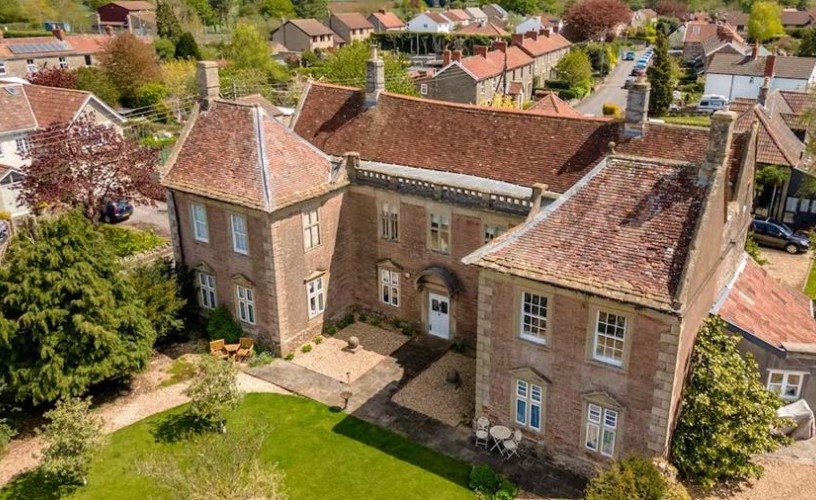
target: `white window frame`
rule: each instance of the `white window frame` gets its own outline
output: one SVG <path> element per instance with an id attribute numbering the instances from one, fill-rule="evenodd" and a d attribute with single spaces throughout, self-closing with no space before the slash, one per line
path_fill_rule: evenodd
<path id="1" fill-rule="evenodd" d="M 608 457 L 614 457 L 620 412 L 594 403 L 588 402 L 586 408 L 585 420 L 586 424 L 584 443 L 586 449 Z M 608 442 L 609 448 L 605 448 L 606 436 L 612 436 Z M 591 435 L 595 437 L 594 442 L 590 439 Z"/>
<path id="2" fill-rule="evenodd" d="M 598 310 L 595 317 L 593 341 L 592 358 L 597 361 L 618 367 L 622 367 L 623 365 L 628 327 L 628 317 L 619 313 L 602 310 Z M 617 336 L 618 331 L 621 327 L 615 320 L 615 324 L 609 323 L 610 317 L 623 321 L 622 331 L 622 337 Z M 606 352 L 619 352 L 620 357 L 606 356 Z M 613 329 L 615 333 L 609 333 L 609 328 Z M 601 347 L 603 354 L 599 354 L 599 347 Z M 613 345 L 618 342 L 620 343 L 620 347 Z M 603 332 L 601 328 L 602 322 L 604 327 Z M 602 321 L 602 314 L 605 319 Z"/>
<path id="3" fill-rule="evenodd" d="M 420 94 L 423 95 L 427 95 L 428 93 L 428 84 L 426 83 L 421 83 L 420 86 Z"/>
<path id="4" fill-rule="evenodd" d="M 800 399 L 805 373 L 797 371 L 769 369 L 766 389 L 777 394 L 783 399 L 787 401 L 795 401 Z M 773 375 L 782 375 L 782 380 L 777 383 L 772 382 Z M 791 395 L 786 395 L 787 389 L 795 387 L 795 393 Z M 791 376 L 798 377 L 798 383 L 792 384 L 790 381 Z"/>
<path id="5" fill-rule="evenodd" d="M 400 307 L 400 276 L 398 271 L 391 269 L 381 267 L 379 270 L 379 289 L 380 301 L 384 304 L 394 307 Z"/>
<path id="6" fill-rule="evenodd" d="M 38 68 L 37 67 L 34 59 L 27 59 L 26 62 L 27 67 L 27 71 L 30 73 L 34 73 L 36 72 Z"/>
<path id="7" fill-rule="evenodd" d="M 493 224 L 485 224 L 483 227 L 483 242 L 488 243 L 502 234 L 507 230 L 505 226 Z"/>
<path id="8" fill-rule="evenodd" d="M 194 236 L 194 240 L 202 242 L 209 243 L 209 233 L 207 211 L 205 205 L 198 203 L 191 203 L 191 216 Z"/>
<path id="9" fill-rule="evenodd" d="M 69 64 L 66 57 L 59 57 L 59 67 L 62 69 L 67 69 L 69 68 Z"/>
<path id="10" fill-rule="evenodd" d="M 514 395 L 514 420 L 516 424 L 537 431 L 541 431 L 541 427 L 543 416 L 542 410 L 544 390 L 542 386 L 530 383 L 521 379 L 516 379 Z M 532 424 L 532 416 L 533 408 L 538 408 L 538 426 Z M 520 412 L 518 408 L 521 404 L 524 409 Z M 524 413 L 520 420 L 519 413 Z"/>
<path id="11" fill-rule="evenodd" d="M 450 254 L 451 218 L 449 214 L 443 214 L 429 213 L 429 246 L 431 250 L 445 254 Z"/>
<path id="12" fill-rule="evenodd" d="M 6 69 L 6 65 L 5 61 L 0 61 L 0 75 L 5 75 L 7 71 Z"/>
<path id="13" fill-rule="evenodd" d="M 236 214 L 230 214 L 230 223 L 232 239 L 232 247 L 234 252 L 244 255 L 249 255 L 248 231 L 247 220 L 244 215 Z"/>
<path id="14" fill-rule="evenodd" d="M 320 224 L 319 211 L 316 207 L 315 209 L 302 212 L 302 219 L 304 239 L 304 245 L 305 251 L 319 246 L 321 242 L 320 233 Z"/>
<path id="15" fill-rule="evenodd" d="M 256 320 L 254 302 L 254 289 L 240 285 L 236 285 L 236 315 L 240 321 L 251 325 L 255 324 Z"/>
<path id="16" fill-rule="evenodd" d="M 522 290 L 520 299 L 519 322 L 519 337 L 525 340 L 543 345 L 547 345 L 547 339 L 549 319 L 550 299 L 547 295 Z M 538 334 L 532 332 L 533 329 L 538 330 Z M 526 325 L 529 325 L 529 331 L 527 331 Z M 529 305 L 529 311 L 526 310 L 528 305 Z M 536 304 L 534 299 L 538 299 Z M 543 308 L 543 316 L 541 313 Z"/>
<path id="17" fill-rule="evenodd" d="M 30 149 L 30 142 L 26 136 L 19 136 L 15 140 L 16 149 L 18 153 L 27 153 Z"/>
<path id="18" fill-rule="evenodd" d="M 399 241 L 399 214 L 398 207 L 395 203 L 383 202 L 381 205 L 380 213 L 381 225 L 381 238 L 388 241 Z"/>
<path id="19" fill-rule="evenodd" d="M 198 272 L 199 300 L 199 304 L 206 309 L 214 309 L 217 305 L 216 283 L 214 275 L 203 272 Z"/>
<path id="20" fill-rule="evenodd" d="M 325 292 L 323 276 L 320 276 L 311 280 L 306 283 L 307 299 L 307 306 L 310 319 L 320 315 L 325 311 Z"/>

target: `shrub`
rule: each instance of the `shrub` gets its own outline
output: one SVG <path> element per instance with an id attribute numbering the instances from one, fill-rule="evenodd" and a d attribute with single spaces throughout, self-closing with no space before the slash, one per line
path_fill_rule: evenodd
<path id="1" fill-rule="evenodd" d="M 324 327 L 324 332 L 326 335 L 333 336 L 337 333 L 337 327 L 332 324 L 329 324 Z"/>
<path id="2" fill-rule="evenodd" d="M 469 487 L 476 492 L 479 497 L 490 499 L 500 500 L 516 498 L 517 488 L 515 485 L 498 474 L 488 466 L 482 465 L 473 467 L 470 474 Z"/>
<path id="3" fill-rule="evenodd" d="M 122 258 L 134 255 L 151 250 L 160 246 L 167 241 L 151 231 L 147 231 L 119 226 L 104 225 L 100 225 L 98 229 L 113 252 L 118 257 Z"/>
<path id="4" fill-rule="evenodd" d="M 390 322 L 393 327 L 397 329 L 401 329 L 402 325 L 402 321 L 398 318 L 397 317 L 393 317 Z"/>
<path id="5" fill-rule="evenodd" d="M 90 92 L 103 101 L 111 106 L 118 107 L 119 102 L 121 95 L 119 90 L 111 79 L 97 67 L 82 67 L 77 69 L 76 74 L 77 80 L 76 85 L 77 89 Z"/>
<path id="6" fill-rule="evenodd" d="M 301 352 L 303 353 L 307 353 L 311 352 L 312 348 L 312 345 L 307 343 L 301 347 Z"/>
<path id="7" fill-rule="evenodd" d="M 178 59 L 182 59 L 201 60 L 202 58 L 201 52 L 195 39 L 191 33 L 185 32 L 180 36 L 175 49 L 175 57 Z"/>
<path id="8" fill-rule="evenodd" d="M 758 245 L 754 237 L 753 232 L 749 232 L 746 238 L 745 245 L 745 251 L 755 262 L 761 266 L 766 264 L 768 260 L 764 258 Z"/>
<path id="9" fill-rule="evenodd" d="M 8 444 L 12 438 L 16 435 L 16 431 L 14 429 L 10 424 L 6 418 L 0 418 L 0 459 L 4 456 L 6 452 Z"/>
<path id="10" fill-rule="evenodd" d="M 135 269 L 130 278 L 130 282 L 136 294 L 143 304 L 146 317 L 156 331 L 157 339 L 161 339 L 171 334 L 179 332 L 184 327 L 184 323 L 180 315 L 186 304 L 186 300 L 182 298 L 180 286 L 176 279 L 177 275 L 173 269 L 171 261 L 167 260 L 160 260 Z"/>
<path id="11" fill-rule="evenodd" d="M 206 330 L 211 340 L 223 339 L 228 343 L 234 343 L 238 341 L 243 332 L 242 328 L 234 318 L 229 310 L 224 306 L 218 306 L 210 312 L 208 319 Z"/>
<path id="12" fill-rule="evenodd" d="M 339 329 L 343 329 L 349 326 L 354 323 L 355 323 L 355 317 L 353 313 L 347 313 L 347 314 L 343 316 L 339 322 L 337 324 L 337 328 Z"/>
<path id="13" fill-rule="evenodd" d="M 295 358 L 295 353 L 293 352 L 291 352 L 287 354 L 284 359 L 288 361 L 290 361 Z"/>
<path id="14" fill-rule="evenodd" d="M 369 320 L 368 322 L 371 326 L 378 327 L 382 324 L 382 319 L 378 317 L 374 316 L 372 316 Z"/>
<path id="15" fill-rule="evenodd" d="M 168 60 L 173 58 L 176 48 L 172 40 L 164 38 L 155 38 L 153 42 L 154 47 L 157 55 L 161 60 Z"/>
<path id="16" fill-rule="evenodd" d="M 749 354 L 743 357 L 737 347 L 741 336 L 728 333 L 721 318 L 713 317 L 706 320 L 698 336 L 692 356 L 690 373 L 672 444 L 671 456 L 674 464 L 682 475 L 706 488 L 712 487 L 719 481 L 732 479 L 741 480 L 758 476 L 763 468 L 751 460 L 755 455 L 772 451 L 789 440 L 784 436 L 775 435 L 772 430 L 784 427 L 786 422 L 775 414 L 782 402 L 778 396 L 768 391 L 760 380 L 756 360 Z"/>
<path id="17" fill-rule="evenodd" d="M 323 342 L 324 338 L 322 336 L 318 335 L 313 340 L 314 344 L 319 345 Z"/>
<path id="18" fill-rule="evenodd" d="M 569 83 L 561 80 L 545 80 L 545 86 L 550 89 L 559 90 L 565 90 L 570 88 Z"/>
<path id="19" fill-rule="evenodd" d="M 9 221 L 11 221 L 12 217 L 10 212 L 6 210 L 0 210 L 0 220 Z"/>
<path id="20" fill-rule="evenodd" d="M 620 118 L 624 115 L 621 109 L 618 105 L 611 103 L 604 103 L 602 107 L 602 112 L 604 116 L 611 116 L 615 118 Z"/>
<path id="21" fill-rule="evenodd" d="M 48 422 L 42 432 L 46 445 L 41 464 L 41 469 L 44 474 L 66 484 L 85 484 L 89 463 L 102 445 L 101 422 L 90 413 L 90 399 L 71 398 L 57 403 L 55 408 L 45 413 Z"/>
<path id="22" fill-rule="evenodd" d="M 624 467 L 618 462 L 614 462 L 608 470 L 604 471 L 594 478 L 588 485 L 585 496 L 585 500 L 635 500 L 640 498 L 638 494 L 634 473 L 631 469 Z"/>
<path id="23" fill-rule="evenodd" d="M 275 360 L 275 356 L 268 352 L 261 352 L 252 355 L 249 359 L 248 364 L 250 367 L 254 367 L 263 366 L 271 363 Z"/>
<path id="24" fill-rule="evenodd" d="M 213 358 L 209 356 L 204 356 L 200 365 L 202 373 L 191 384 L 186 393 L 191 399 L 188 414 L 203 427 L 218 430 L 222 433 L 226 433 L 225 413 L 237 407 L 241 399 L 237 384 L 237 370 L 234 364 Z"/>
<path id="25" fill-rule="evenodd" d="M 615 461 L 609 469 L 601 471 L 588 485 L 585 498 L 591 500 L 630 499 L 635 500 L 681 500 L 689 497 L 683 486 L 668 479 L 651 460 L 636 455 L 623 460 Z"/>
<path id="26" fill-rule="evenodd" d="M 368 317 L 366 313 L 365 314 L 364 312 L 359 314 L 359 321 L 365 323 L 368 321 Z"/>

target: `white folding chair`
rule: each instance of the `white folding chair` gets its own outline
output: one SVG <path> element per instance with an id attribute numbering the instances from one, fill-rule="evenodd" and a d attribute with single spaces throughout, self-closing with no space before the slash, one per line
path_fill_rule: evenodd
<path id="1" fill-rule="evenodd" d="M 489 426 L 489 421 L 486 417 L 481 417 L 474 422 L 475 443 L 475 447 L 482 446 L 487 449 L 488 445 L 489 432 L 488 434 Z"/>
<path id="2" fill-rule="evenodd" d="M 518 456 L 518 447 L 522 439 L 522 434 L 520 430 L 515 430 L 514 434 L 512 438 L 504 441 L 501 450 L 501 452 L 505 459 L 506 460 L 513 456 Z"/>

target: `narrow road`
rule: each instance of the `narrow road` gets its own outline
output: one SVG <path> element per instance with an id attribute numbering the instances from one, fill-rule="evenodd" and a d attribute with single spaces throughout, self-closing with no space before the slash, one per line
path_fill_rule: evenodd
<path id="1" fill-rule="evenodd" d="M 605 83 L 601 85 L 592 93 L 582 101 L 575 106 L 580 112 L 589 115 L 598 116 L 602 116 L 602 107 L 604 103 L 616 104 L 623 110 L 625 109 L 628 90 L 622 88 L 634 65 L 635 61 L 625 61 L 620 58 L 618 63 Z M 644 52 L 639 50 L 636 54 L 636 60 Z"/>

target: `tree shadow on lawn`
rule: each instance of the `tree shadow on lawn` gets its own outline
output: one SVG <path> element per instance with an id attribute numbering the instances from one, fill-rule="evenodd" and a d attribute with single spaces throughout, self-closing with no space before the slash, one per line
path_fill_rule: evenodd
<path id="1" fill-rule="evenodd" d="M 464 462 L 436 451 L 391 431 L 353 416 L 348 416 L 335 425 L 332 430 L 337 433 L 383 452 L 395 458 L 420 468 L 424 470 L 468 489 L 469 477 L 471 466 Z"/>
<path id="2" fill-rule="evenodd" d="M 19 474 L 0 491 L 0 498 L 7 500 L 55 500 L 68 495 L 76 489 L 76 485 L 66 485 L 53 478 L 47 476 L 38 468 L 33 470 Z"/>
<path id="3" fill-rule="evenodd" d="M 173 443 L 189 439 L 195 436 L 200 435 L 210 430 L 207 426 L 198 419 L 186 412 L 168 414 L 157 421 L 151 423 L 151 428 L 150 432 L 154 439 L 158 443 Z"/>

